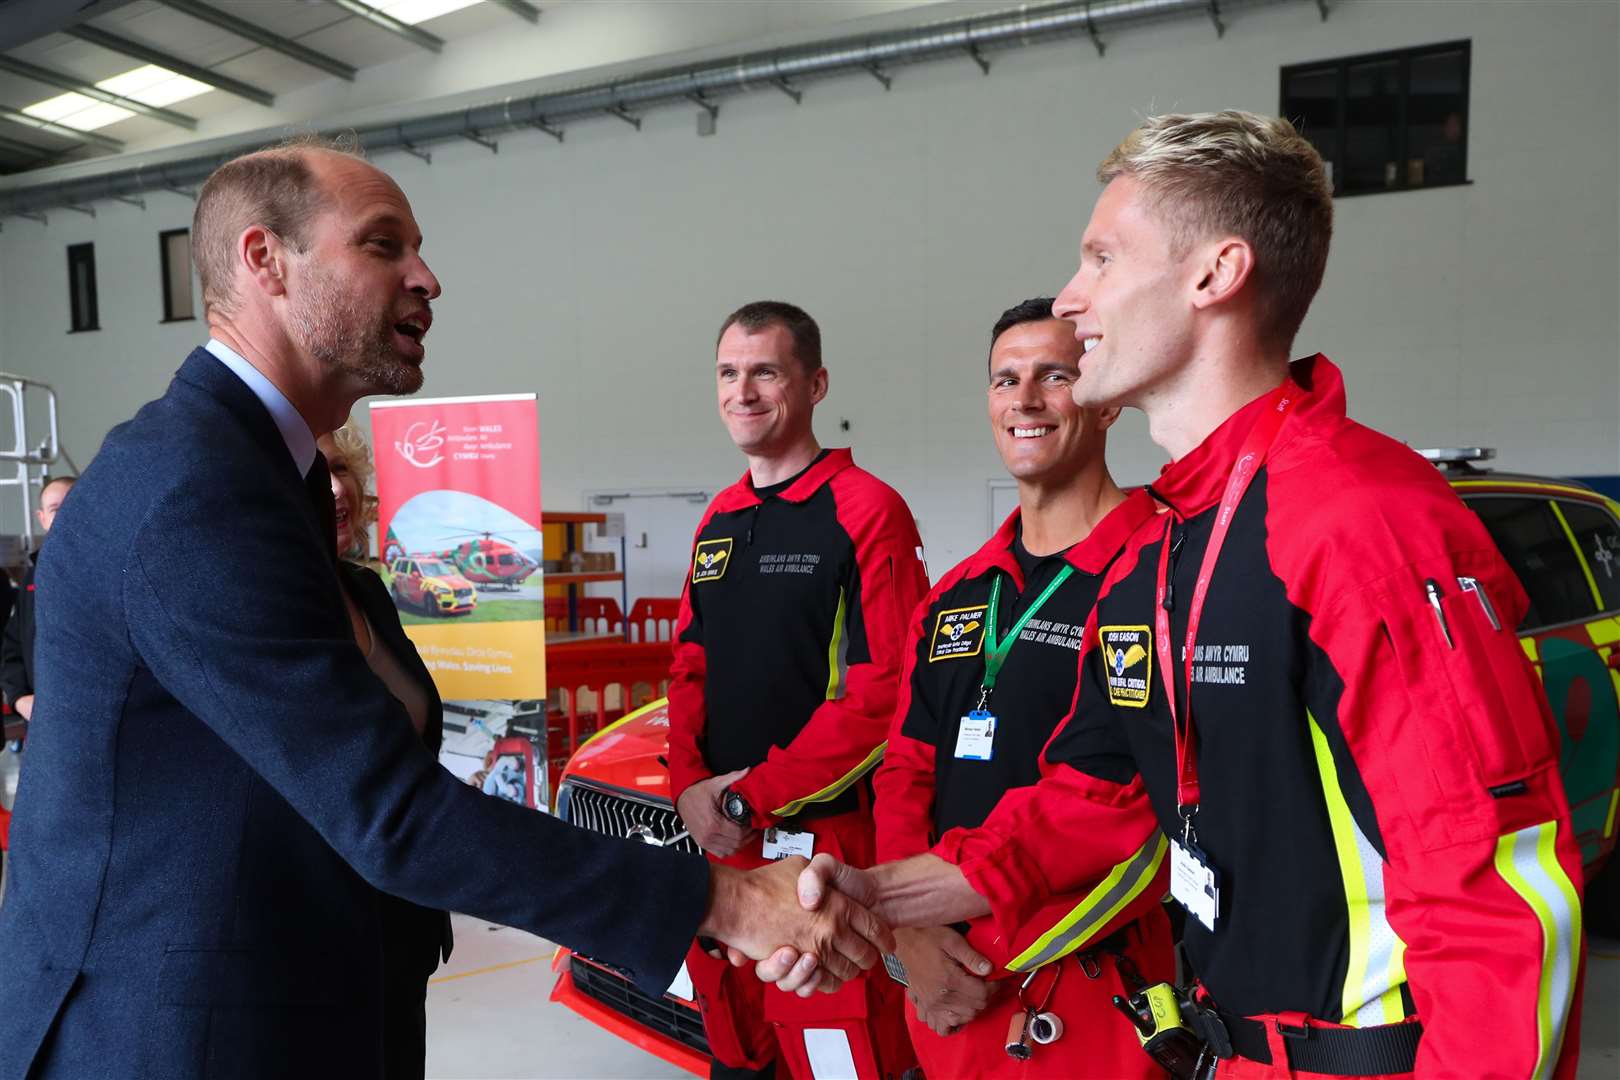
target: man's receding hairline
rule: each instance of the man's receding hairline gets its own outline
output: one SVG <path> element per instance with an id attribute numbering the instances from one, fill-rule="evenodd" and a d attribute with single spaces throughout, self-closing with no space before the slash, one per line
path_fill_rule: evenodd
<path id="1" fill-rule="evenodd" d="M 792 328 L 784 321 L 778 318 L 770 318 L 751 331 L 742 320 L 733 321 L 722 334 L 721 341 L 734 330 L 741 330 L 744 337 L 761 336 L 773 330 L 779 331 L 787 337 L 787 349 L 795 361 L 803 362 L 798 355 L 797 344 Z M 717 343 L 717 355 L 719 347 Z"/>

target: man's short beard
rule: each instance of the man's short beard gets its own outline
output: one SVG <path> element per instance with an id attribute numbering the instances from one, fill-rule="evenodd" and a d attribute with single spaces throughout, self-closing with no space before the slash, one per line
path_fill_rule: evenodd
<path id="1" fill-rule="evenodd" d="M 303 347 L 324 366 L 353 377 L 364 385 L 368 394 L 408 395 L 417 391 L 424 381 L 420 366 L 400 357 L 394 345 L 392 312 L 385 312 L 368 328 L 366 316 L 332 276 L 312 265 L 292 306 L 293 328 Z"/>

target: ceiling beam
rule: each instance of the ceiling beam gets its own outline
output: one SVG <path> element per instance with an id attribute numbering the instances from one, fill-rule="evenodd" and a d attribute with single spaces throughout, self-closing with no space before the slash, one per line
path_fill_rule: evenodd
<path id="1" fill-rule="evenodd" d="M 7 71 L 33 81 L 72 92 L 190 131 L 196 130 L 198 123 L 195 118 L 166 108 L 151 105 L 106 90 L 68 74 L 41 67 L 0 54 L 0 70 Z"/>
<path id="2" fill-rule="evenodd" d="M 194 0 L 158 0 L 165 6 L 311 66 L 318 68 L 347 81 L 353 81 L 356 71 L 354 67 L 283 36 L 271 32 L 256 24 Z"/>
<path id="3" fill-rule="evenodd" d="M 124 145 L 122 141 L 93 132 L 83 131 L 57 123 L 43 120 L 25 113 L 0 105 L 0 119 L 48 133 L 52 135 L 116 152 L 122 150 Z"/>
<path id="4" fill-rule="evenodd" d="M 518 15 L 531 23 L 538 23 L 541 11 L 526 0 L 491 0 L 489 1 Z"/>
<path id="5" fill-rule="evenodd" d="M 403 38 L 434 53 L 440 52 L 444 44 L 443 40 L 415 26 L 403 22 L 359 0 L 328 0 L 334 5 L 378 27 Z"/>
<path id="6" fill-rule="evenodd" d="M 274 95 L 256 87 L 183 60 L 135 41 L 112 34 L 95 27 L 86 25 L 63 31 L 69 35 L 97 45 L 108 50 L 158 65 L 176 73 L 209 85 L 219 90 L 267 107 L 274 106 Z"/>
<path id="7" fill-rule="evenodd" d="M 41 161 L 57 157 L 59 153 L 33 144 L 0 136 L 0 151 L 2 151 L 29 156 Z"/>
<path id="8" fill-rule="evenodd" d="M 0 19 L 0 50 L 8 50 L 110 12 L 128 4 L 134 0 L 0 0 L 0 8 L 4 8 L 4 17 Z"/>

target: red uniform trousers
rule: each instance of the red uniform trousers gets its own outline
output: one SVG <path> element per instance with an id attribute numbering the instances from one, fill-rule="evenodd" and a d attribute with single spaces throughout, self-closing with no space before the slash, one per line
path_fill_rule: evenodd
<path id="1" fill-rule="evenodd" d="M 1047 1009 L 1062 1021 L 1065 1033 L 1054 1043 L 1033 1046 L 1030 1059 L 1020 1062 L 1005 1052 L 1013 1016 L 1021 1014 L 1019 989 L 1027 975 L 1000 969 L 996 996 L 983 1013 L 948 1036 L 939 1036 L 917 1019 L 914 1007 L 906 1003 L 908 1025 L 915 1050 L 928 1080 L 964 1080 L 981 1076 L 1024 1080 L 1162 1080 L 1163 1072 L 1143 1051 L 1131 1025 L 1112 1004 L 1112 996 L 1134 993 L 1116 970 L 1114 955 L 1101 951 L 1087 955 L 1085 965 L 1074 954 L 1040 969 L 1026 993 L 1038 1007 L 1056 967 L 1060 971 Z M 1149 984 L 1175 976 L 1171 928 L 1162 910 L 1154 909 L 1125 929 L 1124 952 Z M 969 942 L 984 952 L 984 945 L 969 934 Z"/>
<path id="2" fill-rule="evenodd" d="M 805 1033 L 817 1047 L 832 1044 L 835 1054 L 845 1039 L 859 1080 L 892 1080 L 916 1063 L 905 1025 L 903 988 L 889 977 L 881 965 L 832 994 L 816 993 L 805 999 L 761 983 L 750 967 L 732 968 L 727 961 L 710 956 L 694 943 L 688 957 L 688 969 L 703 1017 L 712 1055 L 726 1066 L 760 1069 L 776 1058 L 796 1080 L 814 1080 Z M 874 839 L 867 798 L 859 811 L 793 824 L 797 830 L 815 833 L 814 853 L 826 852 L 856 867 L 870 867 L 874 861 Z M 717 862 L 747 871 L 765 864 L 757 839 L 745 850 Z"/>

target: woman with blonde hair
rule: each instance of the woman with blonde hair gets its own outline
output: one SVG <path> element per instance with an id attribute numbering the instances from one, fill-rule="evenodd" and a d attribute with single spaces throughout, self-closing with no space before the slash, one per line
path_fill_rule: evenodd
<path id="1" fill-rule="evenodd" d="M 389 591 L 377 574 L 361 564 L 370 550 L 369 525 L 375 506 L 365 495 L 374 471 L 367 439 L 351 420 L 316 444 L 327 460 L 335 506 L 336 548 L 340 578 L 356 642 L 373 671 L 408 711 L 414 726 L 431 752 L 437 755 L 442 739 L 443 706 L 429 673 L 401 625 Z M 382 941 L 385 1076 L 392 1080 L 423 1077 L 425 1068 L 425 1000 L 427 980 L 452 948 L 448 914 L 427 909 L 388 894 L 379 894 Z"/>

